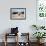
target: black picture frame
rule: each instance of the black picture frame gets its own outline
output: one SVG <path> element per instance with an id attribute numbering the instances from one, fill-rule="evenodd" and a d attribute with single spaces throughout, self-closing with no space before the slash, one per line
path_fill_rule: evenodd
<path id="1" fill-rule="evenodd" d="M 10 19 L 13 20 L 25 20 L 26 18 L 26 8 L 10 8 Z"/>

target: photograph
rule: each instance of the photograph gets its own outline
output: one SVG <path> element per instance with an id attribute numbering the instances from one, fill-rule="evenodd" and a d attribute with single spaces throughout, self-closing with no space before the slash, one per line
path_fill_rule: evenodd
<path id="1" fill-rule="evenodd" d="M 26 19 L 26 8 L 10 8 L 10 19 L 13 20 L 22 20 Z"/>

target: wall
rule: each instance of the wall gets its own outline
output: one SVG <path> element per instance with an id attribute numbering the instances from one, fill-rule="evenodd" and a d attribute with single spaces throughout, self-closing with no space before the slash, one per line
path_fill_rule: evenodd
<path id="1" fill-rule="evenodd" d="M 9 28 L 13 27 L 17 27 L 15 26 L 19 27 L 19 32 L 29 32 L 31 37 L 32 37 L 32 32 L 36 32 L 34 31 L 32 31 L 31 25 L 34 24 L 36 24 L 36 0 L 0 0 L 0 35 L 6 32 L 10 32 Z M 26 8 L 26 20 L 10 20 L 10 8 Z"/>

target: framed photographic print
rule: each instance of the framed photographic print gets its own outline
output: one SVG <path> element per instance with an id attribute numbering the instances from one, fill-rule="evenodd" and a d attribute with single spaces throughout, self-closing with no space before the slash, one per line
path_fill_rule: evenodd
<path id="1" fill-rule="evenodd" d="M 26 19 L 26 8 L 10 8 L 10 19 L 13 20 L 22 20 Z"/>

